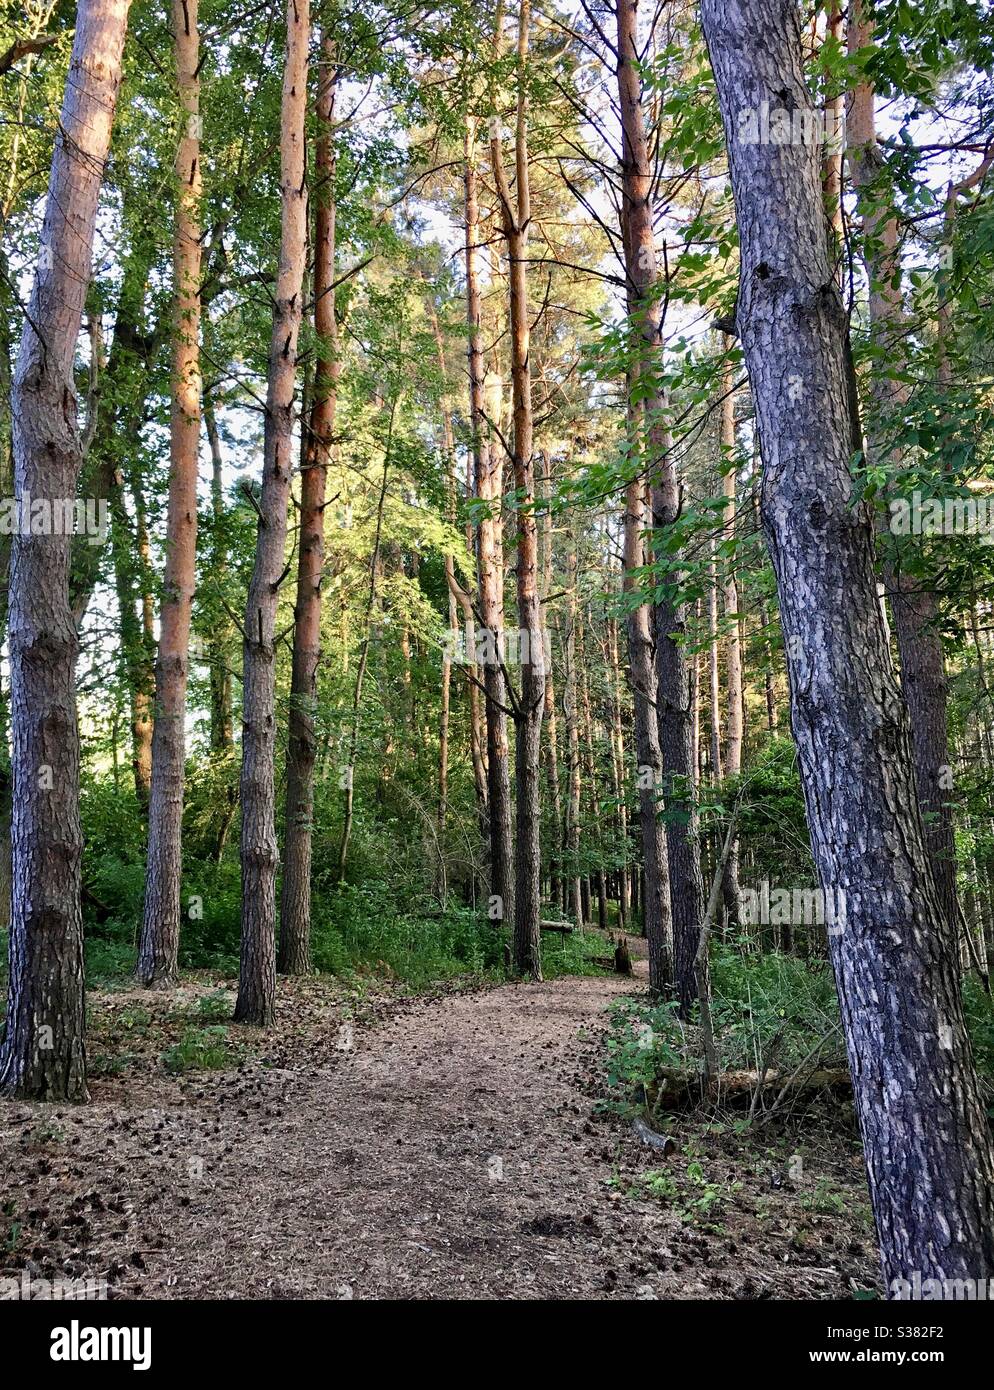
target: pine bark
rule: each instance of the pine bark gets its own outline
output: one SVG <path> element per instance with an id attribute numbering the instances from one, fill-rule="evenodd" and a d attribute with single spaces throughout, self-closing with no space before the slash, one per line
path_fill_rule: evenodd
<path id="1" fill-rule="evenodd" d="M 200 370 L 201 177 L 198 0 L 173 0 L 172 16 L 181 128 L 175 163 L 176 195 L 173 260 L 174 296 L 171 428 L 171 462 L 167 516 L 166 558 L 155 674 L 155 713 L 152 740 L 148 848 L 143 919 L 135 974 L 146 987 L 169 987 L 178 975 L 182 864 L 182 825 L 185 773 L 185 713 L 189 660 L 189 640 L 196 576 L 197 490 L 202 388 Z"/>
<path id="2" fill-rule="evenodd" d="M 209 740 L 212 753 L 222 758 L 228 756 L 234 749 L 231 672 L 227 664 L 227 643 L 233 628 L 226 616 L 218 615 L 218 621 L 213 625 L 208 650 L 210 669 L 210 713 Z M 215 584 L 222 590 L 228 567 L 228 553 L 224 533 L 223 456 L 213 397 L 205 390 L 203 401 L 203 418 L 211 456 L 211 517 L 212 525 L 211 548 L 212 576 Z"/>
<path id="3" fill-rule="evenodd" d="M 559 766 L 558 724 L 556 710 L 554 673 L 550 650 L 550 659 L 546 665 L 543 720 L 546 732 L 545 749 L 545 763 L 551 815 L 551 837 L 554 850 L 550 857 L 550 895 L 553 901 L 559 901 L 561 890 L 561 853 L 563 830 L 562 801 Z M 541 483 L 544 506 L 542 517 L 543 554 L 542 559 L 542 602 L 547 605 L 553 588 L 553 531 L 552 508 L 553 483 L 551 458 L 545 455 L 544 476 Z"/>
<path id="4" fill-rule="evenodd" d="M 663 769 L 655 707 L 656 682 L 649 608 L 644 602 L 628 607 L 627 622 L 629 665 L 633 697 L 637 780 L 645 889 L 642 906 L 644 932 L 648 943 L 650 992 L 660 996 L 669 995 L 673 982 L 673 934 L 666 839 L 658 801 L 663 780 Z M 624 590 L 631 604 L 638 587 L 637 573 L 644 562 L 642 534 L 646 523 L 642 479 L 637 475 L 626 489 L 624 532 Z M 636 408 L 630 405 L 630 440 L 637 453 L 638 422 Z"/>
<path id="5" fill-rule="evenodd" d="M 737 778 L 741 774 L 744 725 L 742 646 L 740 638 L 739 595 L 734 559 L 731 553 L 724 555 L 723 608 L 727 632 L 725 640 L 726 687 L 724 775 Z M 736 533 L 736 484 L 737 470 L 734 407 L 734 371 L 728 356 L 730 342 L 726 336 L 722 344 L 726 354 L 722 377 L 722 400 L 720 418 L 720 439 L 724 506 L 722 518 L 722 541 L 731 549 Z M 739 842 L 737 836 L 730 841 L 723 871 L 722 896 L 727 919 L 738 922 L 739 892 Z"/>
<path id="6" fill-rule="evenodd" d="M 565 823 L 565 840 L 569 877 L 568 899 L 575 925 L 582 930 L 586 917 L 579 866 L 582 787 L 579 732 L 578 689 L 576 647 L 579 571 L 576 540 L 574 535 L 570 558 L 569 589 L 567 608 L 567 625 L 564 653 L 565 672 L 563 706 L 567 740 L 567 797 Z"/>
<path id="7" fill-rule="evenodd" d="M 675 524 L 680 510 L 679 485 L 671 438 L 666 423 L 668 402 L 653 375 L 660 348 L 663 306 L 657 287 L 658 271 L 653 228 L 652 181 L 641 99 L 641 82 L 638 69 L 637 0 L 616 0 L 619 99 L 623 140 L 622 175 L 627 277 L 638 327 L 643 343 L 640 365 L 650 467 L 653 471 L 652 520 L 658 530 Z M 672 585 L 666 585 L 653 614 L 656 670 L 656 704 L 663 769 L 663 792 L 668 818 L 666 832 L 674 943 L 674 987 L 682 1015 L 686 1015 L 705 984 L 706 962 L 698 969 L 697 958 L 704 904 L 693 771 L 689 667 L 682 639 L 686 624 L 683 606 L 677 602 Z"/>
<path id="8" fill-rule="evenodd" d="M 500 459 L 489 426 L 500 426 L 500 389 L 487 391 L 481 336 L 482 306 L 479 277 L 479 211 L 474 120 L 468 120 L 465 154 L 465 244 L 470 412 L 473 435 L 476 498 L 487 507 L 477 527 L 476 550 L 484 659 L 482 663 L 485 701 L 491 895 L 496 898 L 501 921 L 514 924 L 514 881 L 506 683 L 500 657 L 504 641 L 504 618 Z"/>
<path id="9" fill-rule="evenodd" d="M 282 91 L 280 156 L 281 240 L 274 302 L 265 417 L 263 473 L 255 561 L 247 598 L 243 648 L 243 724 L 240 790 L 242 911 L 239 987 L 234 1016 L 237 1021 L 270 1027 L 275 1017 L 275 883 L 278 855 L 275 827 L 275 690 L 276 622 L 279 588 L 285 573 L 285 554 L 291 474 L 294 387 L 307 233 L 307 201 L 305 181 L 305 130 L 310 0 L 287 0 L 287 52 Z"/>
<path id="10" fill-rule="evenodd" d="M 28 1099 L 86 1100 L 84 971 L 80 891 L 79 748 L 74 681 L 78 639 L 69 603 L 70 535 L 22 535 L 19 530 L 12 538 L 8 628 L 12 725 L 12 853 L 13 881 L 6 1030 L 0 1050 L 0 1094 Z M 121 59 L 127 24 L 128 0 L 80 0 L 71 58 L 53 156 L 41 240 L 46 252 L 36 272 L 13 379 L 12 402 L 15 495 L 69 504 L 75 496 L 82 461 L 73 366 L 90 272 L 95 221 L 121 74 Z"/>
<path id="11" fill-rule="evenodd" d="M 499 138 L 491 139 L 491 160 L 500 198 L 508 257 L 513 425 L 513 470 L 516 496 L 515 511 L 517 524 L 516 579 L 519 651 L 521 655 L 521 688 L 514 710 L 515 740 L 515 872 L 513 958 L 517 972 L 541 980 L 540 937 L 541 899 L 541 733 L 545 696 L 545 645 L 538 579 L 538 532 L 535 511 L 535 481 L 531 373 L 529 357 L 530 329 L 527 289 L 528 234 L 531 220 L 526 75 L 530 20 L 530 0 L 521 0 L 518 21 L 517 75 L 518 87 L 515 139 L 515 189 L 513 195 L 507 182 Z"/>
<path id="12" fill-rule="evenodd" d="M 740 236 L 741 264 L 737 320 L 755 400 L 764 467 L 761 513 L 776 576 L 787 651 L 792 725 L 799 758 L 813 853 L 823 889 L 844 894 L 845 922 L 829 938 L 885 1279 L 989 1277 L 994 1266 L 994 1153 L 964 1023 L 956 958 L 925 853 L 925 834 L 915 789 L 909 720 L 893 670 L 875 581 L 872 517 L 855 493 L 849 462 L 860 430 L 846 312 L 833 272 L 823 207 L 819 149 L 813 144 L 765 145 L 748 141 L 748 117 L 764 99 L 810 116 L 810 99 L 802 72 L 799 15 L 793 0 L 702 0 L 702 19 L 718 89 Z"/>
<path id="13" fill-rule="evenodd" d="M 318 136 L 315 150 L 314 325 L 318 347 L 313 386 L 313 402 L 301 481 L 298 559 L 286 775 L 285 845 L 277 967 L 280 973 L 299 975 L 311 970 L 311 877 L 318 668 L 321 654 L 321 592 L 324 557 L 324 520 L 327 471 L 333 445 L 339 372 L 335 310 L 335 155 L 333 129 L 336 75 L 335 44 L 328 32 L 322 38 L 317 105 Z"/>

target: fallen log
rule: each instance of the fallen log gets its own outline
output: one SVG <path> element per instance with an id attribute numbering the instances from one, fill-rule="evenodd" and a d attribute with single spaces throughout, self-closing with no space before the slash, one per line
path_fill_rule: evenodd
<path id="1" fill-rule="evenodd" d="M 633 1132 L 644 1143 L 666 1155 L 675 1151 L 676 1147 L 675 1141 L 669 1136 L 662 1135 L 651 1129 L 642 1117 L 636 1117 L 632 1125 Z"/>
<path id="2" fill-rule="evenodd" d="M 540 920 L 540 929 L 543 931 L 557 933 L 562 935 L 573 934 L 575 928 L 571 923 L 558 921 L 546 920 Z"/>
<path id="3" fill-rule="evenodd" d="M 851 1086 L 851 1077 L 847 1068 L 822 1069 L 808 1072 L 786 1073 L 772 1069 L 766 1071 L 744 1070 L 719 1073 L 709 1079 L 700 1072 L 687 1069 L 663 1068 L 657 1072 L 657 1084 L 646 1092 L 651 1108 L 673 1108 L 682 1104 L 693 1104 L 708 1099 L 722 1102 L 751 1097 L 758 1090 L 775 1092 L 778 1103 L 782 1098 L 807 1092 Z"/>

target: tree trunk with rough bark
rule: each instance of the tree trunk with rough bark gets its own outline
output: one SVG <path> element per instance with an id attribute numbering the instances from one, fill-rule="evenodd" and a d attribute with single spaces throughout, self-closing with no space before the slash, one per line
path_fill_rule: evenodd
<path id="1" fill-rule="evenodd" d="M 543 722 L 546 730 L 545 751 L 545 764 L 551 814 L 551 836 L 554 850 L 550 857 L 550 895 L 553 901 L 559 901 L 561 890 L 561 853 L 563 829 L 562 802 L 559 767 L 558 726 L 556 710 L 553 664 L 550 658 L 545 673 Z M 543 604 L 547 603 L 552 592 L 553 580 L 553 532 L 552 509 L 553 484 L 551 459 L 546 455 L 544 476 L 541 481 L 542 495 L 545 504 L 542 516 L 543 558 L 542 567 L 542 594 Z"/>
<path id="2" fill-rule="evenodd" d="M 657 290 L 658 272 L 653 226 L 652 181 L 641 99 L 641 81 L 638 69 L 637 0 L 616 0 L 619 100 L 623 140 L 622 177 L 627 276 L 634 313 L 643 345 L 641 367 L 649 465 L 652 471 L 652 524 L 661 530 L 674 524 L 680 512 L 679 484 L 667 417 L 667 400 L 653 374 L 660 351 L 663 304 Z M 682 1015 L 686 1015 L 701 990 L 706 961 L 699 971 L 697 960 L 704 901 L 693 774 L 689 667 L 683 643 L 685 613 L 672 595 L 672 585 L 666 585 L 654 613 L 656 676 L 656 704 L 663 769 L 662 789 L 668 817 L 666 831 L 674 943 L 674 986 Z"/>
<path id="3" fill-rule="evenodd" d="M 737 320 L 756 405 L 764 467 L 762 515 L 777 582 L 787 652 L 791 709 L 815 862 L 823 889 L 843 896 L 845 915 L 829 939 L 886 1283 L 902 1279 L 989 1277 L 994 1269 L 994 1153 L 963 1018 L 956 953 L 926 859 L 925 834 L 915 789 L 909 721 L 891 663 L 885 624 L 876 596 L 872 520 L 867 506 L 856 498 L 849 462 L 860 433 L 845 308 L 832 269 L 817 144 L 766 145 L 748 140 L 749 120 L 762 101 L 811 114 L 801 62 L 799 15 L 793 0 L 702 0 L 702 19 L 718 89 L 740 236 L 741 262 Z"/>
<path id="4" fill-rule="evenodd" d="M 313 385 L 313 400 L 301 482 L 298 559 L 286 773 L 285 839 L 277 970 L 290 975 L 308 974 L 311 968 L 311 877 L 318 668 L 321 652 L 321 610 L 326 482 L 335 426 L 338 375 L 335 279 L 335 155 L 333 131 L 336 73 L 334 41 L 330 33 L 323 34 L 318 79 L 313 289 L 315 334 L 318 346 Z"/>
<path id="5" fill-rule="evenodd" d="M 74 680 L 78 638 L 69 603 L 70 534 L 53 526 L 51 535 L 13 534 L 9 594 L 9 647 L 12 730 L 12 852 L 13 880 L 6 1029 L 0 1052 L 0 1094 L 42 1100 L 86 1100 L 84 968 L 80 892 L 79 747 Z M 13 380 L 12 401 L 15 495 L 72 508 L 82 460 L 73 369 L 90 269 L 97 208 L 119 85 L 128 11 L 128 0 L 80 0 L 71 58 L 53 156 L 41 240 L 44 253 L 36 271 Z"/>
<path id="6" fill-rule="evenodd" d="M 739 593 L 733 556 L 727 553 L 724 558 L 723 607 L 727 633 L 725 641 L 726 674 L 725 749 L 724 775 L 737 778 L 741 773 L 744 724 L 742 650 L 739 621 Z M 736 532 L 736 488 L 737 468 L 734 408 L 734 370 L 728 356 L 730 341 L 726 336 L 723 342 L 726 358 L 722 376 L 722 399 L 720 419 L 720 441 L 724 506 L 722 521 L 722 539 L 727 547 L 734 543 Z M 738 922 L 739 891 L 739 840 L 733 836 L 724 862 L 722 896 L 726 917 L 733 922 Z"/>
<path id="7" fill-rule="evenodd" d="M 540 937 L 541 899 L 541 733 L 545 696 L 545 637 L 538 581 L 538 531 L 534 508 L 535 482 L 527 277 L 528 234 L 531 220 L 529 155 L 527 141 L 527 66 L 530 20 L 530 0 L 521 0 L 518 21 L 517 72 L 518 89 L 515 138 L 515 188 L 513 196 L 505 174 L 499 138 L 491 138 L 491 161 L 500 200 L 508 256 L 513 424 L 513 466 L 517 528 L 516 578 L 518 631 L 521 677 L 520 694 L 514 708 L 515 742 L 515 871 L 513 957 L 517 972 L 541 980 Z"/>
<path id="8" fill-rule="evenodd" d="M 648 943 L 650 992 L 659 996 L 669 996 L 673 983 L 673 934 L 666 839 L 658 801 L 664 777 L 655 708 L 656 676 L 653 659 L 650 611 L 644 602 L 627 608 L 627 626 L 629 665 L 633 696 L 637 783 L 645 885 L 642 907 L 644 933 Z M 642 479 L 638 476 L 627 486 L 624 526 L 624 593 L 631 599 L 638 589 L 636 574 L 644 562 L 642 535 L 645 519 Z M 630 441 L 638 457 L 638 431 L 637 408 L 629 405 Z"/>
<path id="9" fill-rule="evenodd" d="M 281 240 L 274 302 L 265 417 L 263 475 L 255 561 L 247 598 L 243 648 L 243 725 L 240 794 L 242 812 L 241 843 L 242 914 L 239 986 L 234 1018 L 241 1022 L 270 1027 L 275 1017 L 275 883 L 278 855 L 275 827 L 275 693 L 276 621 L 279 587 L 285 574 L 285 553 L 290 485 L 296 361 L 307 234 L 307 202 L 305 182 L 305 131 L 309 29 L 309 0 L 287 0 L 287 51 L 281 104 Z"/>
<path id="10" fill-rule="evenodd" d="M 135 974 L 146 987 L 168 987 L 177 981 L 182 863 L 182 826 L 185 773 L 185 714 L 189 659 L 189 637 L 196 577 L 197 493 L 202 384 L 199 349 L 201 240 L 200 102 L 198 0 L 173 0 L 172 12 L 181 127 L 175 163 L 176 193 L 173 260 L 174 294 L 170 478 L 167 517 L 166 557 L 155 680 L 155 712 L 152 745 L 148 848 L 143 919 Z"/>
<path id="11" fill-rule="evenodd" d="M 490 868 L 490 891 L 494 918 L 510 926 L 514 920 L 514 881 L 506 683 L 500 657 L 504 641 L 504 621 L 500 459 L 490 426 L 500 427 L 500 379 L 485 372 L 481 341 L 482 303 L 479 280 L 479 215 L 475 120 L 468 120 L 465 145 L 465 245 L 470 412 L 473 435 L 476 498 L 487 507 L 478 524 L 476 546 L 483 653 L 482 669 L 485 690 Z"/>
<path id="12" fill-rule="evenodd" d="M 581 758 L 579 736 L 578 685 L 576 664 L 577 592 L 579 580 L 578 554 L 574 535 L 569 562 L 569 591 L 567 603 L 567 630 L 563 647 L 565 670 L 563 708 L 567 739 L 567 798 L 565 820 L 565 846 L 569 863 L 569 888 L 568 899 L 576 927 L 583 928 L 586 919 L 579 866 L 581 801 L 582 797 Z"/>

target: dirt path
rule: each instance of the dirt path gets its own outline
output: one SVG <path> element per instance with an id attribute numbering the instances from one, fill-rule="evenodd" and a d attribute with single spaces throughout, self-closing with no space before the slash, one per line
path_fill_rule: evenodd
<path id="1" fill-rule="evenodd" d="M 604 1292 L 607 1276 L 601 1228 L 617 1216 L 606 1189 L 604 1160 L 584 1155 L 592 1140 L 582 1130 L 590 1105 L 577 1086 L 579 1029 L 592 1029 L 621 982 L 598 979 L 567 979 L 443 999 L 355 1038 L 355 1050 L 314 1076 L 269 1075 L 263 1089 L 284 1111 L 271 1134 L 247 1133 L 240 1149 L 222 1158 L 199 1203 L 211 1224 L 183 1255 L 175 1293 L 213 1293 L 220 1269 L 228 1293 L 285 1297 L 567 1297 Z"/>
<path id="2" fill-rule="evenodd" d="M 151 1076 L 143 1089 L 122 1079 L 96 1087 L 91 1107 L 11 1107 L 0 1153 L 14 1169 L 0 1195 L 13 1198 L 21 1229 L 17 1250 L 31 1253 L 31 1269 L 110 1274 L 113 1291 L 150 1298 L 669 1298 L 755 1294 L 734 1243 L 689 1231 L 657 1202 L 630 1200 L 611 1183 L 613 1167 L 625 1149 L 631 1163 L 654 1167 L 653 1158 L 612 1118 L 593 1120 L 587 1079 L 610 1001 L 632 983 L 608 976 L 500 988 L 413 1003 L 374 1026 L 296 1034 L 295 1046 L 234 1071 L 171 1080 Z M 819 1269 L 810 1289 L 790 1271 L 796 1296 L 844 1292 L 844 1271 Z M 38 1143 L 40 1116 L 56 1139 Z"/>

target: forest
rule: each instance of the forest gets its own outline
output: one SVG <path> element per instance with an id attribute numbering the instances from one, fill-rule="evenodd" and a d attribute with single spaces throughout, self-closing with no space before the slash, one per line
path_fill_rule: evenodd
<path id="1" fill-rule="evenodd" d="M 4 0 L 0 8 L 0 1245 L 0 1300 L 667 1300 L 887 1302 L 986 1300 L 994 1270 L 994 13 L 979 0 L 334 0 Z"/>

